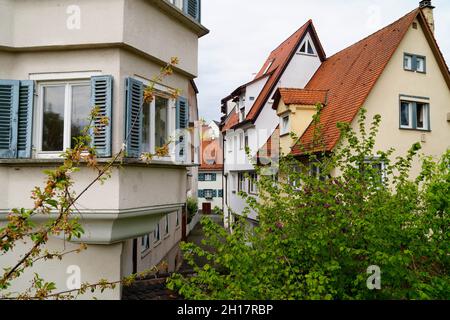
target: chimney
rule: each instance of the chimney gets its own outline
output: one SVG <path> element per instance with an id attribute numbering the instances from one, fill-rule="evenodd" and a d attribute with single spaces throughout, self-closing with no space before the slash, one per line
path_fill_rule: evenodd
<path id="1" fill-rule="evenodd" d="M 421 0 L 419 6 L 423 13 L 426 18 L 428 24 L 433 33 L 434 33 L 435 29 L 434 18 L 433 11 L 435 7 L 432 5 L 432 1 L 430 0 Z"/>

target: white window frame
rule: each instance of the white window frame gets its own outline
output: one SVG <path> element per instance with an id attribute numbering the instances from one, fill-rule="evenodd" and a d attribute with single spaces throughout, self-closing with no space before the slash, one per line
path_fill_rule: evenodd
<path id="1" fill-rule="evenodd" d="M 168 99 L 167 133 L 168 139 L 172 138 L 175 133 L 176 129 L 176 100 L 171 98 L 171 93 L 170 93 L 173 88 L 157 83 L 154 83 L 154 95 L 164 98 Z M 150 104 L 150 153 L 154 154 L 156 150 L 155 141 L 155 127 L 156 101 L 156 97 Z M 159 161 L 171 161 L 171 155 L 175 155 L 175 144 L 171 143 L 169 147 L 169 155 L 166 157 L 154 157 L 154 160 Z M 152 84 L 151 80 L 138 76 L 134 76 L 135 79 L 142 82 L 144 86 L 148 86 Z"/>
<path id="2" fill-rule="evenodd" d="M 205 189 L 204 191 L 204 195 L 205 199 L 211 199 L 215 198 L 213 196 L 213 190 L 211 189 Z"/>
<path id="3" fill-rule="evenodd" d="M 421 131 L 431 131 L 431 126 L 430 121 L 431 113 L 430 100 L 425 101 L 421 99 L 415 99 L 410 97 L 404 96 L 400 96 L 400 107 L 399 118 L 400 116 L 399 123 L 400 129 L 414 130 Z M 402 112 L 402 103 L 407 103 L 409 107 L 409 125 L 407 126 L 402 124 L 401 120 Z M 418 124 L 417 113 L 417 109 L 414 105 L 415 103 L 416 107 L 418 103 L 419 104 L 424 105 L 424 126 L 419 128 Z"/>
<path id="4" fill-rule="evenodd" d="M 414 59 L 413 55 L 408 54 L 404 54 L 403 63 L 404 69 L 408 71 L 414 71 L 413 68 L 413 59 Z M 408 57 L 409 58 L 409 62 L 408 66 L 406 63 Z"/>
<path id="5" fill-rule="evenodd" d="M 386 170 L 387 168 L 386 163 L 382 161 L 380 162 L 378 157 L 374 157 L 370 158 L 366 158 L 364 161 L 364 164 L 371 164 L 375 162 L 379 162 L 381 166 L 381 177 L 383 185 L 385 183 L 387 178 L 387 174 Z"/>
<path id="6" fill-rule="evenodd" d="M 429 125 L 429 119 L 428 119 L 430 115 L 430 105 L 427 103 L 420 102 L 416 102 L 416 105 L 419 104 L 423 105 L 424 108 L 423 113 L 423 122 L 424 126 L 423 127 L 419 127 L 418 125 L 417 112 L 417 107 L 415 111 L 416 114 L 414 115 L 416 118 L 416 129 L 425 131 L 430 130 Z"/>
<path id="7" fill-rule="evenodd" d="M 243 172 L 239 172 L 241 173 L 238 173 L 238 189 L 239 193 L 240 191 L 247 192 L 246 183 L 247 178 L 246 180 L 245 173 Z"/>
<path id="8" fill-rule="evenodd" d="M 213 181 L 212 176 L 212 174 L 210 173 L 205 173 L 205 182 L 209 182 Z"/>
<path id="9" fill-rule="evenodd" d="M 156 226 L 156 230 L 155 228 L 153 235 L 154 239 L 154 244 L 158 245 L 161 241 L 160 223 L 158 222 Z"/>
<path id="10" fill-rule="evenodd" d="M 37 110 L 34 121 L 35 127 L 35 132 L 34 137 L 36 142 L 34 146 L 36 150 L 38 158 L 51 159 L 55 159 L 60 158 L 63 152 L 71 147 L 72 138 L 71 135 L 72 101 L 72 88 L 75 86 L 90 86 L 90 78 L 86 79 L 78 80 L 65 79 L 67 80 L 47 81 L 40 81 L 37 83 L 38 91 L 38 97 Z M 65 88 L 64 115 L 63 151 L 42 151 L 43 133 L 44 107 L 44 88 L 49 87 L 62 87 L 63 85 Z"/>
<path id="11" fill-rule="evenodd" d="M 401 100 L 400 103 L 400 117 L 403 117 L 402 116 L 402 108 L 404 103 L 406 103 L 408 104 L 409 120 L 409 125 L 406 125 L 402 124 L 402 119 L 400 118 L 400 127 L 404 129 L 413 129 L 413 103 L 414 102 Z"/>
<path id="12" fill-rule="evenodd" d="M 291 180 L 293 179 L 289 176 L 288 177 L 288 183 L 292 186 L 294 190 L 298 191 L 302 190 L 301 181 L 299 179 L 295 180 Z M 301 169 L 300 168 L 299 166 L 294 166 L 293 168 L 292 166 L 292 171 L 299 173 Z"/>
<path id="13" fill-rule="evenodd" d="M 245 146 L 245 136 L 244 132 L 240 132 L 242 133 L 239 133 L 239 144 L 240 150 L 244 150 Z"/>
<path id="14" fill-rule="evenodd" d="M 314 46 L 312 44 L 312 38 L 308 36 L 309 37 L 306 37 L 299 47 L 300 48 L 298 52 L 299 54 L 311 56 L 317 56 L 317 53 Z M 305 46 L 305 51 L 301 51 L 301 50 L 304 44 Z M 309 53 L 308 51 L 310 51 L 307 49 L 311 49 L 313 53 Z"/>
<path id="15" fill-rule="evenodd" d="M 150 235 L 148 234 L 141 237 L 141 254 L 142 254 L 150 250 L 151 248 L 151 244 Z"/>
<path id="16" fill-rule="evenodd" d="M 164 228 L 165 235 L 163 236 L 167 237 L 170 233 L 170 219 L 169 214 L 166 214 L 164 221 L 165 219 L 165 230 Z"/>
<path id="17" fill-rule="evenodd" d="M 283 135 L 288 134 L 290 131 L 290 116 L 291 115 L 287 114 L 280 117 L 281 127 L 281 133 L 279 134 Z M 285 120 L 285 119 L 287 119 L 286 123 Z"/>
<path id="18" fill-rule="evenodd" d="M 257 184 L 258 180 L 258 175 L 254 172 L 252 173 L 250 173 L 249 184 L 249 193 L 255 195 L 257 195 L 259 191 L 258 188 Z"/>

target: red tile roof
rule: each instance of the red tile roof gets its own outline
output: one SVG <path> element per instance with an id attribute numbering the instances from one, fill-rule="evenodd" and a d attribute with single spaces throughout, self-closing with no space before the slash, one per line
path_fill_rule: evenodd
<path id="1" fill-rule="evenodd" d="M 314 105 L 318 103 L 325 105 L 327 98 L 327 90 L 309 90 L 305 89 L 283 88 L 279 88 L 274 96 L 274 100 L 273 109 L 276 109 L 279 101 L 281 98 L 286 105 L 296 104 L 301 105 Z"/>
<path id="2" fill-rule="evenodd" d="M 233 127 L 238 124 L 239 120 L 239 115 L 237 114 L 235 109 L 234 108 L 227 119 L 226 119 L 222 128 L 222 132 L 225 132 Z"/>
<path id="3" fill-rule="evenodd" d="M 202 140 L 201 158 L 201 162 L 199 170 L 202 171 L 218 171 L 223 169 L 223 150 L 221 146 L 221 142 L 218 138 L 214 140 Z"/>
<path id="4" fill-rule="evenodd" d="M 420 10 L 416 9 L 397 21 L 327 59 L 319 68 L 316 73 L 304 89 L 311 90 L 328 90 L 327 104 L 320 113 L 320 123 L 324 139 L 325 149 L 312 147 L 312 143 L 315 131 L 314 124 L 310 125 L 298 142 L 292 149 L 293 155 L 299 155 L 303 153 L 304 147 L 310 151 L 331 151 L 336 145 L 340 136 L 337 126 L 338 122 L 351 123 L 365 102 L 369 94 L 404 37 L 415 18 L 419 16 L 425 20 Z"/>
<path id="5" fill-rule="evenodd" d="M 325 59 L 325 55 L 312 22 L 312 20 L 310 20 L 306 23 L 272 52 L 255 78 L 257 79 L 264 76 L 266 69 L 270 76 L 262 90 L 253 105 L 246 118 L 247 121 L 254 121 L 256 119 L 278 83 L 282 75 L 308 30 L 310 29 L 315 46 L 322 61 Z"/>

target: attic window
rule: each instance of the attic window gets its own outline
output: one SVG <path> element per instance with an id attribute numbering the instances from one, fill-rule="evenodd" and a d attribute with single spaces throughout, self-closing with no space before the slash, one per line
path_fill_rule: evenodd
<path id="1" fill-rule="evenodd" d="M 412 25 L 413 29 L 418 29 L 418 26 L 416 22 L 412 22 L 414 23 Z"/>
<path id="2" fill-rule="evenodd" d="M 273 64 L 273 60 L 271 61 L 270 61 L 263 74 L 266 74 L 272 65 Z"/>
<path id="3" fill-rule="evenodd" d="M 312 45 L 311 44 L 310 40 L 305 40 L 300 49 L 300 53 L 302 53 L 310 55 L 315 55 L 314 49 Z"/>

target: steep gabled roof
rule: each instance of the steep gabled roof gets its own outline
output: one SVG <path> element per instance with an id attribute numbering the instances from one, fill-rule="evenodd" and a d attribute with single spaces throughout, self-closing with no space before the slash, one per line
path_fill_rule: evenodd
<path id="1" fill-rule="evenodd" d="M 421 10 L 417 8 L 395 22 L 327 59 L 319 68 L 316 73 L 304 89 L 313 90 L 328 90 L 327 104 L 320 113 L 320 124 L 324 140 L 326 151 L 330 151 L 336 146 L 340 136 L 337 126 L 338 122 L 351 123 L 364 103 L 406 34 L 413 21 L 417 18 L 421 24 L 432 49 L 439 62 L 441 69 L 448 84 L 450 85 L 450 75 L 444 59 Z M 324 148 L 314 150 L 311 145 L 315 132 L 314 124 L 311 124 L 293 148 L 292 153 L 299 156 L 305 148 L 311 151 L 320 151 Z"/>
<path id="2" fill-rule="evenodd" d="M 258 79 L 262 77 L 266 74 L 270 74 L 270 76 L 262 90 L 253 105 L 246 118 L 247 121 L 254 122 L 256 119 L 275 88 L 286 68 L 308 31 L 310 31 L 315 46 L 319 56 L 323 62 L 325 59 L 325 54 L 314 27 L 312 20 L 310 20 L 306 23 L 272 52 L 255 78 Z"/>
<path id="3" fill-rule="evenodd" d="M 223 132 L 225 132 L 233 127 L 238 124 L 239 120 L 239 116 L 237 112 L 236 113 L 236 108 L 234 108 L 226 119 L 225 118 L 224 124 L 221 130 Z"/>
<path id="4" fill-rule="evenodd" d="M 274 95 L 274 103 L 272 108 L 276 110 L 281 98 L 286 105 L 296 104 L 299 105 L 314 105 L 318 103 L 325 105 L 327 100 L 327 90 L 311 90 L 305 89 L 283 88 L 279 88 Z"/>

